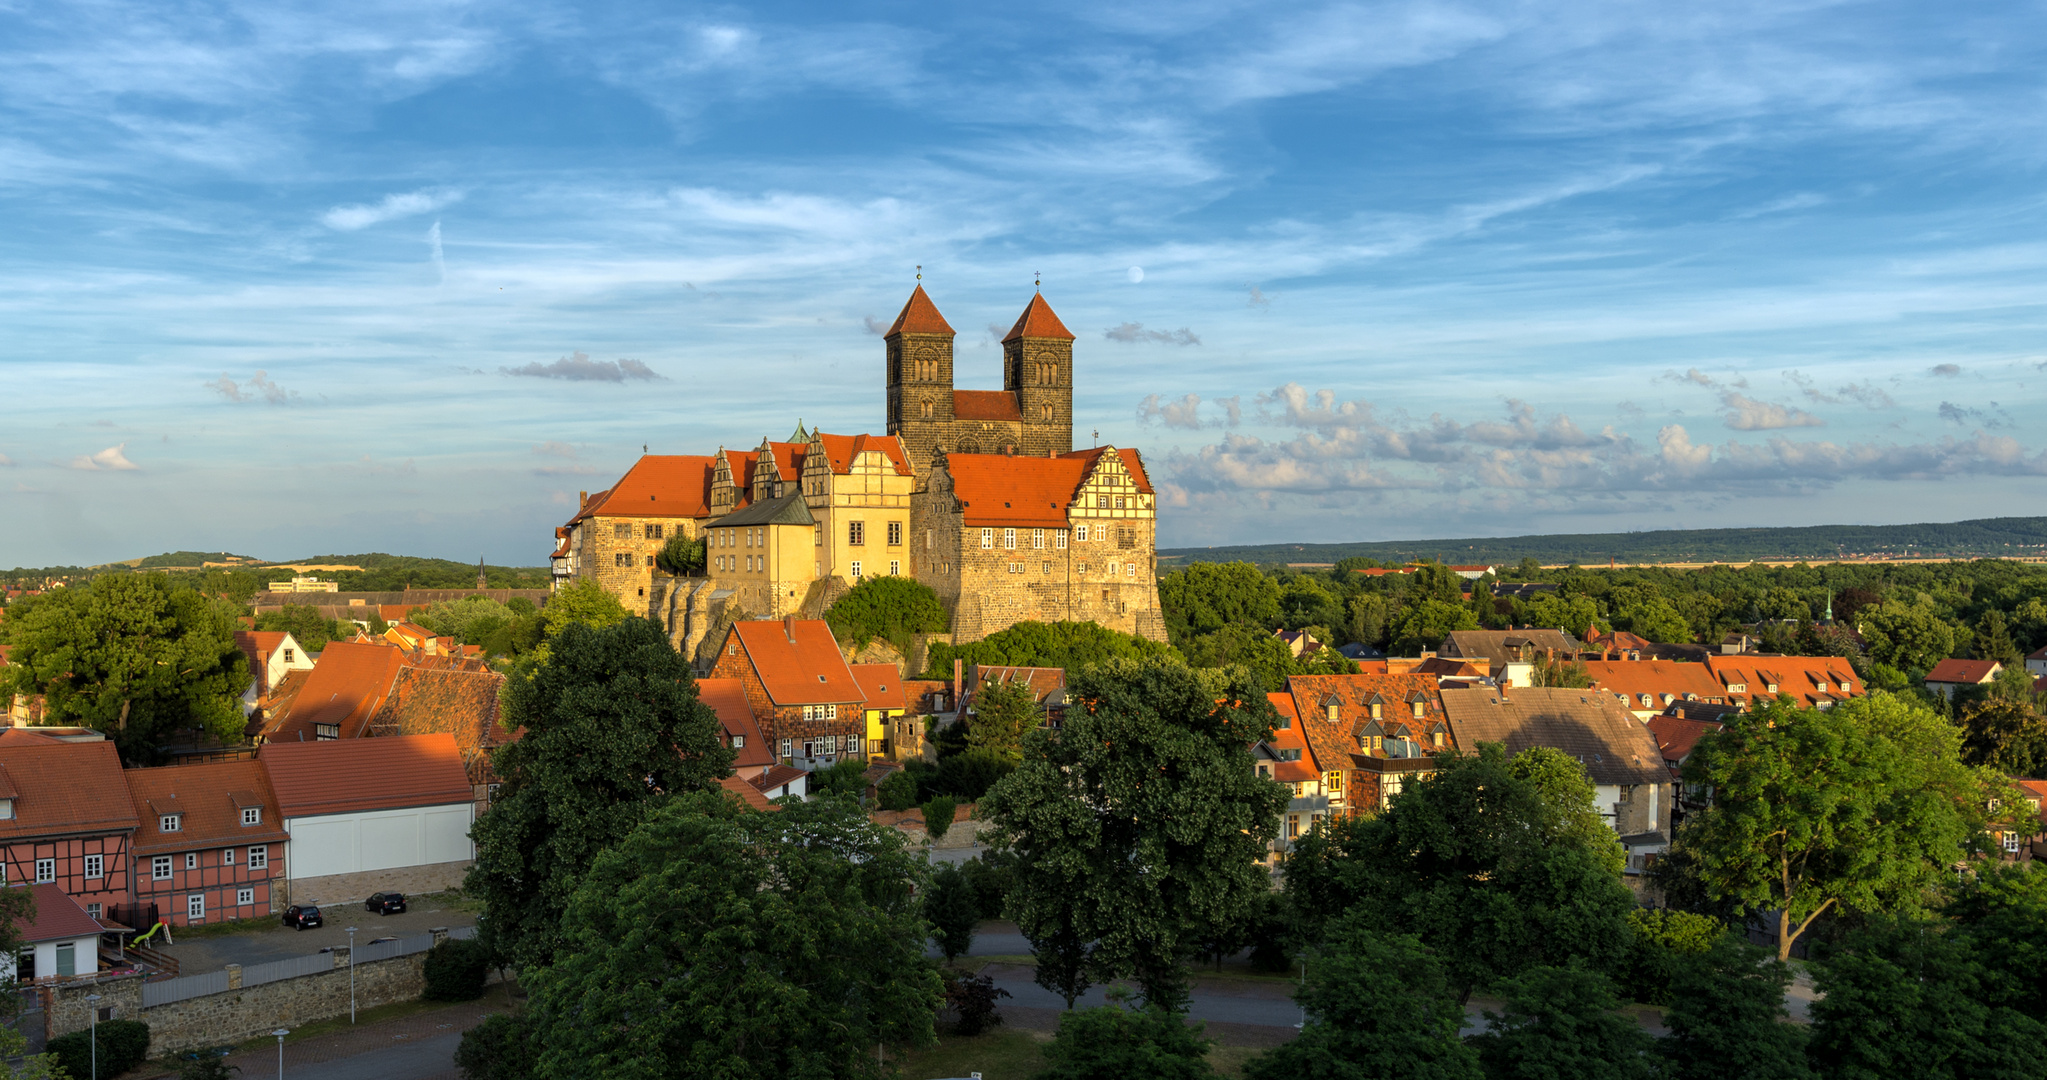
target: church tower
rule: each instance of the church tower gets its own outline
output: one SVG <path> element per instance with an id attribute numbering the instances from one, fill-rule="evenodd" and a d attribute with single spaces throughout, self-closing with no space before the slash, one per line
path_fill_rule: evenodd
<path id="1" fill-rule="evenodd" d="M 888 433 L 900 437 L 918 476 L 925 475 L 935 450 L 943 445 L 954 424 L 954 332 L 919 284 L 884 337 L 886 345 Z"/>
<path id="2" fill-rule="evenodd" d="M 1004 339 L 1004 388 L 1016 396 L 1023 420 L 1021 452 L 1034 456 L 1063 453 L 1072 450 L 1073 336 L 1040 294 L 1035 294 Z"/>

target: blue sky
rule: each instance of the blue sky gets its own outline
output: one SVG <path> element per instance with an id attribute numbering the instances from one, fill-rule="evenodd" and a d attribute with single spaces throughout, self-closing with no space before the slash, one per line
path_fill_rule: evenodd
<path id="1" fill-rule="evenodd" d="M 1034 272 L 1077 340 L 1077 429 L 1142 449 L 1162 492 L 1164 545 L 1957 518 L 2041 513 L 2047 491 L 2047 228 L 2043 228 L 2047 27 L 2040 4 L 1366 4 L 692 5 L 0 3 L 0 566 L 92 562 L 183 547 L 283 557 L 370 549 L 538 565 L 579 490 L 605 488 L 641 451 L 699 454 L 785 436 L 797 420 L 843 433 L 885 428 L 880 339 L 917 267 L 959 335 L 960 386 L 999 387 L 995 336 L 1028 300 Z"/>

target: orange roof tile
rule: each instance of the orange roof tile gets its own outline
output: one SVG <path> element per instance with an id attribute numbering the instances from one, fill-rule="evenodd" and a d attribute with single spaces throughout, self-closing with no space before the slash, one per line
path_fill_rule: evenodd
<path id="1" fill-rule="evenodd" d="M 1866 692 L 1861 680 L 1847 660 L 1835 657 L 1807 657 L 1743 654 L 1738 656 L 1710 655 L 1706 665 L 1722 687 L 1721 692 L 1730 704 L 1746 706 L 1753 702 L 1771 700 L 1778 694 L 1788 694 L 1802 706 L 1810 707 L 1820 703 L 1861 696 Z M 1845 692 L 1839 688 L 1842 683 L 1849 687 Z"/>
<path id="2" fill-rule="evenodd" d="M 848 665 L 864 695 L 864 708 L 871 710 L 904 710 L 908 709 L 899 670 L 892 663 Z"/>
<path id="3" fill-rule="evenodd" d="M 1359 738 L 1373 722 L 1370 707 L 1376 697 L 1381 706 L 1379 724 L 1382 735 L 1393 735 L 1403 728 L 1411 738 L 1426 745 L 1431 742 L 1430 733 L 1446 719 L 1436 677 L 1422 674 L 1359 674 L 1345 675 L 1289 676 L 1287 682 L 1301 730 L 1317 761 L 1327 769 L 1336 769 L 1360 748 Z M 1424 715 L 1418 718 L 1411 714 L 1416 699 L 1423 703 Z M 1328 706 L 1336 705 L 1338 720 L 1328 720 Z"/>
<path id="4" fill-rule="evenodd" d="M 1725 691 L 1705 663 L 1658 660 L 1586 660 L 1584 665 L 1592 680 L 1592 687 L 1620 696 L 1630 710 L 1661 710 L 1673 701 L 1696 700 L 1711 702 L 1725 700 Z M 1651 700 L 1644 703 L 1644 694 Z"/>
<path id="5" fill-rule="evenodd" d="M 97 938 L 103 927 L 55 883 L 45 883 L 14 888 L 32 888 L 35 911 L 34 919 L 15 918 L 15 927 L 24 944 L 66 939 Z"/>
<path id="6" fill-rule="evenodd" d="M 643 455 L 612 488 L 597 495 L 572 521 L 594 515 L 622 517 L 700 518 L 709 515 L 709 491 L 715 457 L 700 455 L 650 455 Z"/>
<path id="7" fill-rule="evenodd" d="M 1040 293 L 1034 295 L 1007 335 L 1002 339 L 1003 343 L 1027 337 L 1074 340 L 1075 336 L 1067 330 Z"/>
<path id="8" fill-rule="evenodd" d="M 135 852 L 280 841 L 286 838 L 278 805 L 263 767 L 255 759 L 128 770 L 125 776 L 140 823 L 134 838 Z M 151 806 L 175 799 L 183 820 L 176 832 L 162 833 Z M 252 805 L 262 810 L 258 825 L 243 827 L 241 810 Z"/>
<path id="9" fill-rule="evenodd" d="M 505 678 L 501 673 L 462 666 L 450 667 L 407 664 L 398 671 L 389 690 L 363 729 L 364 736 L 381 737 L 443 733 L 454 737 L 472 783 L 489 783 L 488 752 L 493 748 L 516 740 L 522 732 L 509 732 L 500 725 L 499 693 Z"/>
<path id="10" fill-rule="evenodd" d="M 761 791 L 750 783 L 735 776 L 727 776 L 720 779 L 719 783 L 721 788 L 735 797 L 750 809 L 762 811 L 775 811 L 781 808 L 771 803 Z"/>
<path id="11" fill-rule="evenodd" d="M 1661 750 L 1664 761 L 1674 764 L 1681 761 L 1688 755 L 1704 735 L 1721 730 L 1724 725 L 1716 722 L 1696 720 L 1668 715 L 1658 715 L 1650 718 L 1645 724 Z"/>
<path id="12" fill-rule="evenodd" d="M 283 818 L 315 815 L 469 802 L 475 797 L 453 737 L 447 733 L 319 742 L 265 744 L 257 757 L 267 772 Z"/>
<path id="13" fill-rule="evenodd" d="M 1139 452 L 1133 448 L 1121 448 L 1116 451 L 1138 492 L 1150 494 L 1154 491 L 1150 483 Z M 1109 447 L 1096 447 L 1088 449 L 1073 451 L 1060 455 L 1060 459 L 1081 460 L 1091 467 Z"/>
<path id="14" fill-rule="evenodd" d="M 1939 661 L 1928 673 L 1924 681 L 1932 683 L 1942 683 L 1975 685 L 1989 681 L 2000 666 L 1999 662 L 1991 660 L 1957 659 L 1951 658 Z"/>
<path id="15" fill-rule="evenodd" d="M 858 703 L 864 700 L 863 692 L 841 654 L 827 624 L 820 620 L 736 622 L 732 629 L 771 700 L 778 706 L 817 704 Z M 793 626 L 793 642 L 788 630 Z"/>
<path id="16" fill-rule="evenodd" d="M 776 760 L 760 730 L 746 696 L 743 681 L 735 678 L 700 678 L 695 680 L 699 699 L 714 710 L 719 719 L 729 748 L 735 735 L 744 743 L 735 749 L 734 768 L 748 768 L 772 765 Z"/>
<path id="17" fill-rule="evenodd" d="M 0 746 L 0 781 L 16 790 L 13 818 L 0 821 L 0 839 L 130 830 L 138 824 L 114 742 L 108 741 L 73 743 L 44 739 L 32 742 L 10 740 Z"/>
<path id="18" fill-rule="evenodd" d="M 955 418 L 961 420 L 992 421 L 1022 421 L 1021 408 L 1016 393 L 1006 390 L 987 391 L 955 390 L 953 394 Z"/>
<path id="19" fill-rule="evenodd" d="M 1005 455 L 955 454 L 946 456 L 946 466 L 954 481 L 954 495 L 965 505 L 965 521 L 971 525 L 1066 527 L 1073 498 L 1106 448 L 1098 448 L 1048 458 Z M 1135 450 L 1121 451 L 1121 458 L 1140 492 L 1152 492 Z"/>
<path id="20" fill-rule="evenodd" d="M 920 284 L 915 288 L 899 315 L 884 336 L 893 336 L 900 333 L 921 334 L 954 335 L 955 331 L 943 318 Z"/>
<path id="21" fill-rule="evenodd" d="M 387 624 L 402 621 L 408 618 L 413 611 L 430 606 L 423 604 L 389 604 L 387 605 L 378 605 L 378 611 L 379 617 L 385 620 Z"/>
<path id="22" fill-rule="evenodd" d="M 379 706 L 407 658 L 405 651 L 384 643 L 331 642 L 323 652 L 319 663 L 306 676 L 284 708 L 275 708 L 263 734 L 266 742 L 313 741 L 317 724 L 335 724 L 342 739 L 357 738 Z"/>
<path id="23" fill-rule="evenodd" d="M 893 462 L 899 475 L 912 475 L 912 470 L 907 456 L 898 437 L 866 434 L 849 436 L 818 433 L 818 438 L 833 472 L 840 474 L 848 473 L 859 454 L 866 452 L 882 452 Z"/>

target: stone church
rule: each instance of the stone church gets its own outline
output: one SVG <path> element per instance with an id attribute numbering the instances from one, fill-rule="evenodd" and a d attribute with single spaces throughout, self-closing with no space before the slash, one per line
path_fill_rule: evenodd
<path id="1" fill-rule="evenodd" d="M 631 609 L 661 620 L 688 652 L 717 626 L 741 618 L 818 617 L 831 602 L 868 576 L 911 575 L 933 588 L 948 608 L 954 642 L 975 641 L 1020 621 L 1088 621 L 1163 641 L 1165 634 L 1155 581 L 1156 496 L 1138 451 L 1104 446 L 1073 450 L 1074 338 L 1041 295 L 1035 293 L 1002 342 L 1003 389 L 965 390 L 955 388 L 954 331 L 919 284 L 884 336 L 887 435 L 833 435 L 797 427 L 788 440 L 705 456 L 646 455 L 611 490 L 582 494 L 577 513 L 557 531 L 553 567 L 556 586 L 581 578 L 595 579 Z M 709 542 L 703 575 L 671 577 L 654 564 L 661 547 L 677 535 Z"/>

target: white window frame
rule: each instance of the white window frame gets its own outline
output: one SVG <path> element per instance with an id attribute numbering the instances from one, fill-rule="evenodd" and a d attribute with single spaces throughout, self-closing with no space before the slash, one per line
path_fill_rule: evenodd
<path id="1" fill-rule="evenodd" d="M 1041 528 L 1034 528 L 1032 531 L 1032 549 L 1043 549 L 1045 546 L 1045 530 Z"/>
<path id="2" fill-rule="evenodd" d="M 780 756 L 785 758 L 793 756 L 793 739 L 784 737 L 781 741 L 781 751 Z"/>
<path id="3" fill-rule="evenodd" d="M 188 871 L 193 871 L 198 869 L 199 863 L 199 858 L 197 852 L 185 853 L 184 860 L 185 864 L 184 868 Z"/>
<path id="4" fill-rule="evenodd" d="M 851 576 L 855 578 L 862 578 L 862 562 L 858 560 L 850 561 L 850 566 Z"/>
<path id="5" fill-rule="evenodd" d="M 1061 530 L 1054 530 L 1054 547 L 1058 550 L 1065 550 L 1068 546 L 1068 535 L 1067 530 L 1059 529 Z"/>
<path id="6" fill-rule="evenodd" d="M 174 832 L 181 831 L 181 815 L 177 814 L 160 815 L 159 832 Z"/>
<path id="7" fill-rule="evenodd" d="M 1075 526 L 1075 542 L 1080 543 L 1088 542 L 1090 534 L 1089 525 L 1084 522 Z"/>
<path id="8" fill-rule="evenodd" d="M 991 528 L 981 528 L 980 547 L 985 550 L 992 549 L 994 545 L 994 530 Z"/>
<path id="9" fill-rule="evenodd" d="M 242 808 L 241 817 L 241 824 L 246 827 L 261 824 L 261 808 L 257 807 Z"/>
<path id="10" fill-rule="evenodd" d="M 1013 528 L 1006 528 L 1003 530 L 1004 536 L 1004 548 L 1008 550 L 1014 550 L 1017 546 L 1016 530 Z"/>
<path id="11" fill-rule="evenodd" d="M 224 848 L 221 853 L 223 866 L 232 866 L 235 862 L 235 852 L 233 848 Z"/>
<path id="12" fill-rule="evenodd" d="M 193 893 L 187 895 L 187 909 L 186 914 L 188 918 L 204 918 L 206 911 L 204 893 Z"/>
<path id="13" fill-rule="evenodd" d="M 901 564 L 899 560 L 891 560 L 889 564 L 889 576 L 899 576 L 901 572 Z"/>
<path id="14" fill-rule="evenodd" d="M 267 869 L 268 863 L 268 854 L 267 845 L 255 845 L 248 848 L 248 867 L 252 870 Z"/>
<path id="15" fill-rule="evenodd" d="M 2020 837 L 2017 832 L 2002 832 L 2002 842 L 2003 850 L 2009 854 L 2017 854 L 2021 849 Z"/>
<path id="16" fill-rule="evenodd" d="M 236 899 L 237 906 L 249 906 L 255 903 L 254 896 L 255 890 L 250 887 L 237 888 Z"/>
<path id="17" fill-rule="evenodd" d="M 88 916 L 96 921 L 102 918 L 104 908 L 101 903 L 96 902 L 85 905 Z"/>
<path id="18" fill-rule="evenodd" d="M 84 855 L 84 878 L 89 879 L 100 879 L 104 877 L 104 854 Z"/>
<path id="19" fill-rule="evenodd" d="M 35 860 L 35 884 L 52 883 L 56 880 L 55 858 L 40 858 Z"/>
<path id="20" fill-rule="evenodd" d="M 161 855 L 152 858 L 152 880 L 162 881 L 171 879 L 173 875 L 173 862 L 171 856 Z"/>

